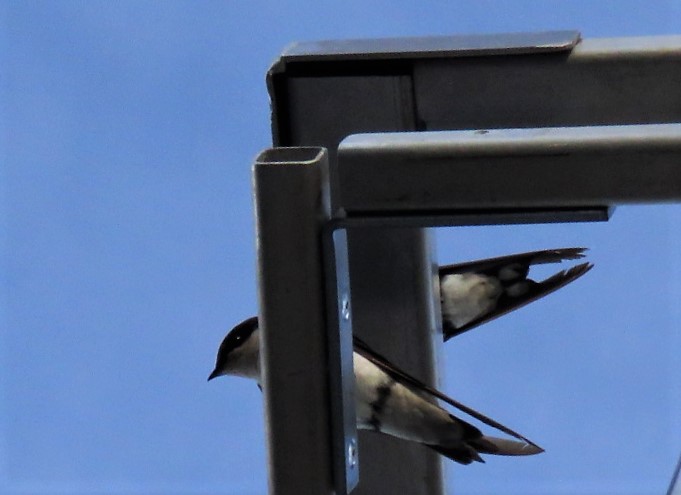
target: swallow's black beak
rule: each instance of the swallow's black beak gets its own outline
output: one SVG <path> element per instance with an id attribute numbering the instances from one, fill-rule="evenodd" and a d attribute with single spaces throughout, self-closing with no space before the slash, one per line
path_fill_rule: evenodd
<path id="1" fill-rule="evenodd" d="M 220 374 L 217 368 L 209 375 L 207 381 L 209 381 L 219 376 L 220 376 Z"/>

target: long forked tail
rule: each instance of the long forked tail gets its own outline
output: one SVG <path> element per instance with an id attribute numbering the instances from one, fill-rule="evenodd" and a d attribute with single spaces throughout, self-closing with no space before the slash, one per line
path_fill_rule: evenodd
<path id="1" fill-rule="evenodd" d="M 487 454 L 507 456 L 524 456 L 535 455 L 544 452 L 542 448 L 522 442 L 494 437 L 482 436 L 479 438 L 470 440 L 454 447 L 448 447 L 437 445 L 428 445 L 430 448 L 456 462 L 467 465 L 474 461 L 479 462 L 485 462 L 478 454 Z"/>
<path id="2" fill-rule="evenodd" d="M 450 414 L 452 422 L 460 432 L 460 439 L 456 443 L 448 445 L 427 444 L 428 447 L 445 456 L 461 464 L 467 465 L 474 461 L 485 463 L 480 454 L 488 454 L 510 456 L 522 456 L 538 454 L 544 452 L 542 448 L 530 441 L 519 441 L 483 435 L 479 429 L 471 424 Z M 518 439 L 526 439 L 511 431 Z"/>
<path id="3" fill-rule="evenodd" d="M 488 436 L 484 436 L 476 442 L 480 444 L 479 452 L 490 454 L 506 456 L 521 456 L 536 455 L 545 451 L 539 446 L 517 441 L 495 437 Z"/>

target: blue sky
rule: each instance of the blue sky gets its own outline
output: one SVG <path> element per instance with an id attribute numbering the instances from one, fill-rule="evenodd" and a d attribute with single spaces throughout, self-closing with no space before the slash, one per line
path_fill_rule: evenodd
<path id="1" fill-rule="evenodd" d="M 587 37 L 681 34 L 681 0 L 617 0 L 429 2 L 349 0 L 342 2 L 66 2 L 2 2 L 0 14 L 0 494 L 97 493 L 258 494 L 267 490 L 261 397 L 255 385 L 235 378 L 205 384 L 221 337 L 235 323 L 257 311 L 250 168 L 254 155 L 270 145 L 269 106 L 263 75 L 281 50 L 292 41 L 305 40 L 578 29 Z M 449 469 L 449 480 L 458 493 L 661 493 L 665 489 L 681 449 L 681 365 L 676 357 L 680 346 L 681 208 L 677 206 L 619 207 L 610 223 L 453 229 L 437 231 L 438 256 L 442 263 L 547 247 L 586 246 L 597 268 L 572 286 L 538 304 L 452 341 L 444 350 L 443 390 L 538 441 L 548 452 L 533 459 L 491 459 L 486 465 Z"/>

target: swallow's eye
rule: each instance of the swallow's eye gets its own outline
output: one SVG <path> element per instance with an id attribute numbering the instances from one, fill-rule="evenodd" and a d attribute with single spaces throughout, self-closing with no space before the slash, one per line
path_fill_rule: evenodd
<path id="1" fill-rule="evenodd" d="M 238 325 L 229 334 L 227 340 L 229 343 L 230 348 L 235 348 L 243 345 L 246 340 L 248 340 L 253 333 L 257 328 L 257 320 L 255 317 L 247 320 Z"/>

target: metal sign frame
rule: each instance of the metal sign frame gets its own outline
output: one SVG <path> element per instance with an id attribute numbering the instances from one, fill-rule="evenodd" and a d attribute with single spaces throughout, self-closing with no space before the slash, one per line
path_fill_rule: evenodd
<path id="1" fill-rule="evenodd" d="M 436 383 L 440 315 L 428 226 L 606 220 L 617 203 L 681 202 L 681 36 L 582 40 L 576 31 L 550 33 L 305 43 L 287 49 L 267 76 L 272 101 L 274 149 L 265 152 L 254 167 L 263 343 L 264 388 L 270 452 L 270 493 L 278 495 L 305 493 L 349 493 L 357 478 L 351 397 L 352 383 L 349 325 L 380 352 L 425 381 Z M 377 435 L 359 436 L 361 481 L 353 493 L 443 494 L 442 467 L 438 457 L 414 446 Z"/>

